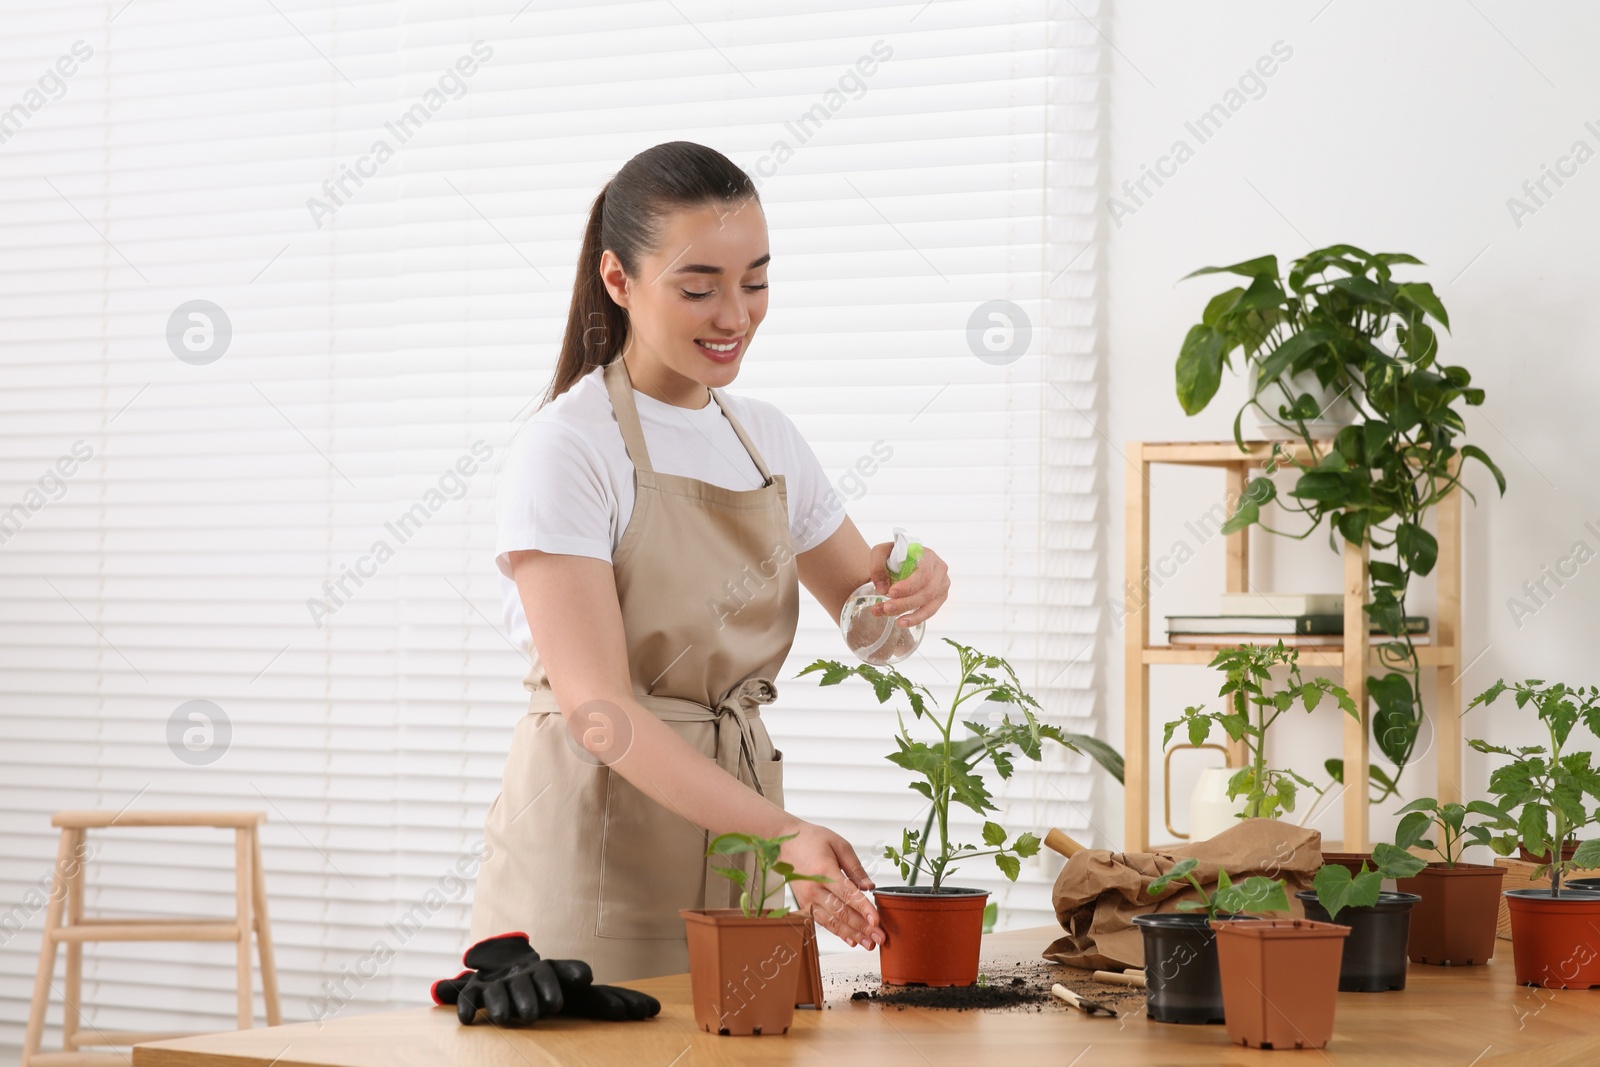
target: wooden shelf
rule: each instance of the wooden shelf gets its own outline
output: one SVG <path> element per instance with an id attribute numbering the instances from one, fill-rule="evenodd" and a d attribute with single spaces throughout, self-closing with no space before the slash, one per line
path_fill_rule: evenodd
<path id="1" fill-rule="evenodd" d="M 1150 467 L 1159 464 L 1218 469 L 1224 474 L 1227 496 L 1238 498 L 1272 453 L 1273 441 L 1250 441 L 1242 452 L 1235 442 L 1132 442 L 1127 445 L 1125 512 L 1125 593 L 1130 609 L 1125 618 L 1125 851 L 1147 851 L 1150 845 L 1151 739 L 1149 673 L 1152 665 L 1206 665 L 1222 646 L 1177 646 L 1152 644 L 1147 606 L 1150 600 Z M 1434 730 L 1437 777 L 1434 794 L 1441 802 L 1461 801 L 1461 698 L 1459 689 L 1461 576 L 1461 494 L 1459 489 L 1442 498 L 1436 509 L 1438 552 L 1435 568 L 1437 615 L 1432 628 L 1432 644 L 1416 648 L 1420 667 L 1435 670 L 1435 695 L 1429 710 Z M 1340 646 L 1300 647 L 1299 663 L 1310 668 L 1332 668 L 1363 714 L 1361 720 L 1343 717 L 1343 752 L 1346 787 L 1342 795 L 1343 837 L 1350 852 L 1370 849 L 1368 767 L 1371 760 L 1367 675 L 1383 665 L 1369 646 Z M 1344 544 L 1344 632 L 1365 632 L 1369 626 L 1363 610 L 1369 591 L 1367 547 Z M 1225 536 L 1224 591 L 1249 592 L 1249 528 Z M 1318 440 L 1307 456 L 1303 441 L 1289 462 L 1307 464 L 1319 460 L 1331 448 L 1331 440 Z M 1229 743 L 1230 765 L 1242 763 L 1243 743 Z"/>
<path id="2" fill-rule="evenodd" d="M 1146 664 L 1168 663 L 1205 665 L 1211 661 L 1220 647 L 1235 647 L 1230 644 L 1213 646 L 1189 646 L 1149 645 L 1142 649 L 1142 661 Z M 1344 646 L 1300 647 L 1299 662 L 1306 666 L 1329 667 L 1341 667 L 1344 661 Z M 1453 666 L 1459 664 L 1459 649 L 1428 645 L 1415 648 L 1419 662 L 1422 667 Z M 1257 643 L 1271 645 L 1273 641 L 1265 640 Z"/>
<path id="3" fill-rule="evenodd" d="M 1237 444 L 1231 440 L 1223 442 L 1141 442 L 1144 456 L 1147 462 L 1155 463 L 1212 466 L 1228 468 L 1241 464 L 1263 464 L 1270 456 L 1274 441 L 1246 441 L 1246 451 L 1241 452 Z M 1312 458 L 1320 460 L 1331 446 L 1331 441 L 1315 441 Z M 1303 442 L 1286 441 L 1277 443 L 1296 449 L 1303 447 Z"/>

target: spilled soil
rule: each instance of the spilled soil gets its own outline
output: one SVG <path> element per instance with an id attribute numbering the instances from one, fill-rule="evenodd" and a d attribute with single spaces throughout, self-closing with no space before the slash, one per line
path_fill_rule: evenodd
<path id="1" fill-rule="evenodd" d="M 909 1007 L 955 1010 L 984 1010 L 1008 1012 L 1076 1012 L 1074 1008 L 1052 995 L 1051 986 L 1058 983 L 1087 999 L 1105 1004 L 1124 1016 L 1143 1012 L 1146 992 L 1142 989 L 1094 981 L 1089 971 L 1041 960 L 987 961 L 975 986 L 957 987 L 885 986 L 876 972 L 847 972 L 824 976 L 825 997 L 830 1001 L 847 998 L 852 1001 L 864 1001 L 901 1010 Z"/>

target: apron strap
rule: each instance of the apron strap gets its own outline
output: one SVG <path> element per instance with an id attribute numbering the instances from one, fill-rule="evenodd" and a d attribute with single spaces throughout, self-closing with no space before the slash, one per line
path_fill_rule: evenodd
<path id="1" fill-rule="evenodd" d="M 624 360 L 619 356 L 604 367 L 603 376 L 628 456 L 638 471 L 653 472 L 636 407 L 631 380 Z"/>
<path id="2" fill-rule="evenodd" d="M 771 485 L 773 478 L 764 461 L 740 423 L 729 409 L 719 390 L 712 388 L 710 392 L 746 450 L 763 479 L 765 485 Z"/>
<path id="3" fill-rule="evenodd" d="M 602 372 L 627 453 L 636 470 L 649 472 L 653 470 L 638 415 L 630 376 L 623 358 L 617 357 Z M 709 389 L 710 394 L 731 426 L 762 478 L 764 486 L 772 484 L 773 478 L 764 460 L 742 426 L 729 409 L 719 390 Z"/>

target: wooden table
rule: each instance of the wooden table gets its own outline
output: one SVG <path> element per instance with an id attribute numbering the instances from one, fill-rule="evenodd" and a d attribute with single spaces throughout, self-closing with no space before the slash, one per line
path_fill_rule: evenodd
<path id="1" fill-rule="evenodd" d="M 400 1011 L 154 1042 L 134 1047 L 133 1067 L 439 1067 L 446 1064 L 483 1067 L 757 1065 L 833 1063 L 845 1067 L 964 1067 L 994 1063 L 1067 1067 L 1133 1064 L 1171 1065 L 1276 1063 L 1446 1065 L 1453 1067 L 1562 1067 L 1600 1064 L 1600 991 L 1542 990 L 1514 985 L 1509 942 L 1500 944 L 1496 958 L 1486 967 L 1444 968 L 1412 965 L 1406 990 L 1380 994 L 1340 993 L 1333 1039 L 1323 1052 L 1292 1055 L 1229 1046 L 1224 1027 L 1159 1024 L 1139 1016 L 1120 1019 L 1084 1016 L 1062 1006 L 1038 1012 L 900 1009 L 849 999 L 850 985 L 837 977 L 862 972 L 876 958 L 860 952 L 823 957 L 824 973 L 833 977 L 825 1010 L 798 1010 L 788 1036 L 723 1038 L 695 1029 L 686 974 L 627 983 L 662 1000 L 662 1015 L 646 1022 L 618 1023 L 555 1019 L 521 1030 L 459 1025 L 453 1008 L 429 1006 Z M 986 936 L 986 960 L 1033 960 L 1060 932 L 1052 926 Z"/>

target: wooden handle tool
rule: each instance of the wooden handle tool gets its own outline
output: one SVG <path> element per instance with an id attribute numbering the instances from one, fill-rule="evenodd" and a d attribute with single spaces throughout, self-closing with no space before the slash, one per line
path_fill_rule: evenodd
<path id="1" fill-rule="evenodd" d="M 1102 970 L 1095 970 L 1092 975 L 1093 980 L 1106 983 L 1142 988 L 1147 988 L 1147 982 L 1143 972 L 1117 972 Z"/>
<path id="2" fill-rule="evenodd" d="M 1043 843 L 1047 847 L 1068 858 L 1078 852 L 1083 851 L 1084 847 L 1064 832 L 1052 827 L 1045 836 Z"/>
<path id="3" fill-rule="evenodd" d="M 1115 1008 L 1102 1002 L 1085 999 L 1062 985 L 1058 983 L 1053 985 L 1051 991 L 1053 995 L 1085 1014 L 1092 1016 L 1098 1014 L 1114 1017 L 1120 1015 Z"/>

